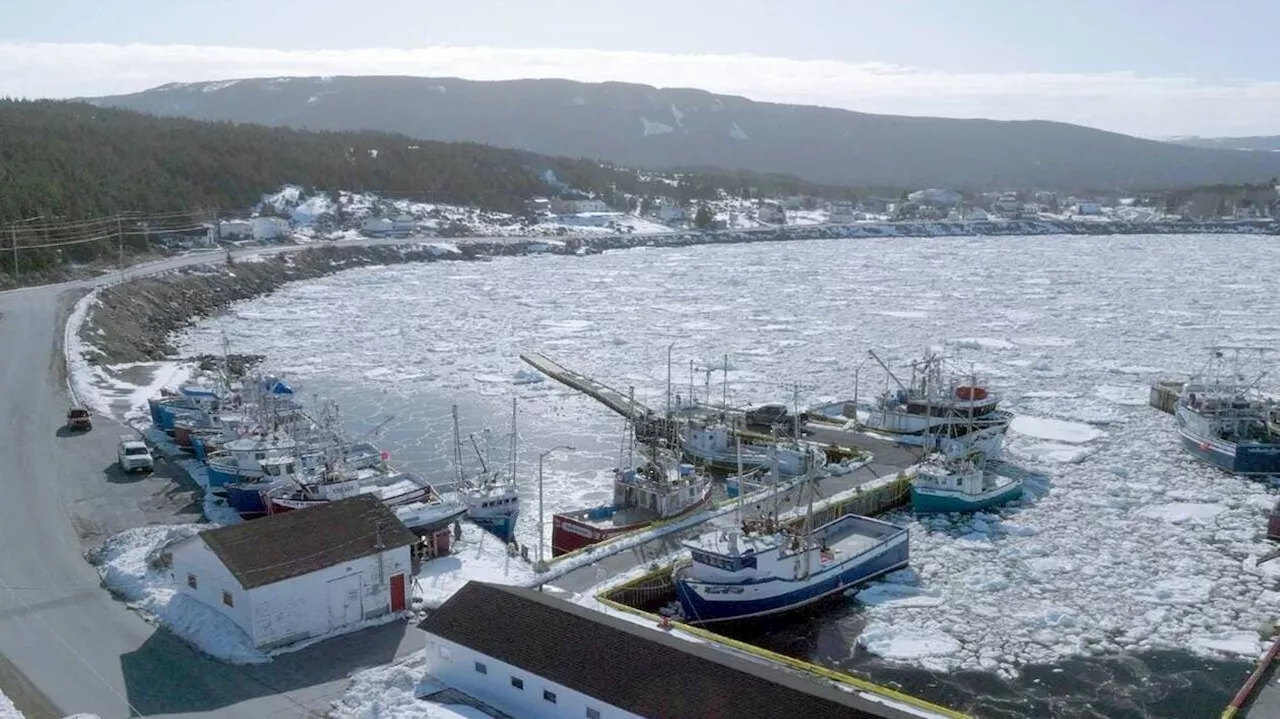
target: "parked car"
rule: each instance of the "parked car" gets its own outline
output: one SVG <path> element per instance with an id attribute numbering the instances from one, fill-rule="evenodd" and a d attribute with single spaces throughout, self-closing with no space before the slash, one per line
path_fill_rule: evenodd
<path id="1" fill-rule="evenodd" d="M 92 421 L 90 413 L 86 408 L 79 406 L 72 406 L 67 413 L 67 428 L 70 430 L 88 430 L 92 428 Z"/>
<path id="2" fill-rule="evenodd" d="M 126 473 L 134 471 L 152 471 L 154 467 L 154 460 L 146 444 L 135 437 L 121 437 L 118 449 L 118 459 L 120 468 Z"/>

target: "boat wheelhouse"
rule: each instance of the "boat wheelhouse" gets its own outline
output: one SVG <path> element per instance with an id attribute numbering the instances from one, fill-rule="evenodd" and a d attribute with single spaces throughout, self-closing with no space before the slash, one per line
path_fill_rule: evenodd
<path id="1" fill-rule="evenodd" d="M 615 536 L 642 529 L 656 522 L 673 519 L 697 509 L 709 500 L 712 483 L 710 478 L 690 464 L 680 463 L 672 453 L 653 450 L 649 456 L 633 467 L 614 469 L 614 501 L 607 505 L 556 514 L 553 518 L 552 555 L 557 556 L 595 544 Z"/>
<path id="2" fill-rule="evenodd" d="M 911 507 L 918 514 L 978 511 L 1005 504 L 1021 496 L 1023 487 L 1022 479 L 997 474 L 986 469 L 984 455 L 976 451 L 958 456 L 934 454 L 918 465 L 911 481 Z"/>

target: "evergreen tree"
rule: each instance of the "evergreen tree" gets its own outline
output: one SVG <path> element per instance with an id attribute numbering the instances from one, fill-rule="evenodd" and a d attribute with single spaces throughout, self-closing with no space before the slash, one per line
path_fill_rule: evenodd
<path id="1" fill-rule="evenodd" d="M 694 217 L 694 225 L 699 229 L 706 229 L 711 227 L 714 222 L 714 216 L 706 204 L 700 204 Z"/>

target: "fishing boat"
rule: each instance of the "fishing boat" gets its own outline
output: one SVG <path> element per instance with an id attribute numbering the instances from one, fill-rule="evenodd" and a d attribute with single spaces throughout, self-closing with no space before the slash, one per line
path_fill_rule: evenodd
<path id="1" fill-rule="evenodd" d="M 416 474 L 378 468 L 329 467 L 318 476 L 306 477 L 295 490 L 270 495 L 269 513 L 278 513 L 296 510 L 362 494 L 373 494 L 389 506 L 403 505 L 428 499 L 435 491 L 429 482 Z M 461 513 L 466 511 L 460 503 L 454 502 Z"/>
<path id="2" fill-rule="evenodd" d="M 273 434 L 264 436 L 244 436 L 226 443 L 221 450 L 206 456 L 206 467 L 209 487 L 218 488 L 238 483 L 257 481 L 264 476 L 263 462 L 269 458 L 278 457 L 297 457 L 297 444 L 291 437 Z"/>
<path id="3" fill-rule="evenodd" d="M 964 375 L 948 370 L 945 359 L 941 354 L 930 352 L 922 359 L 911 363 L 911 376 L 906 382 L 899 378 L 875 352 L 868 354 L 885 370 L 886 376 L 896 387 L 886 388 L 869 406 L 859 403 L 856 392 L 853 401 L 834 403 L 814 408 L 809 412 L 813 416 L 886 436 L 894 441 L 935 449 L 941 438 L 961 438 L 993 458 L 1002 451 L 1004 437 L 1015 415 L 999 408 L 1001 396 L 980 383 L 975 374 Z"/>
<path id="4" fill-rule="evenodd" d="M 1280 541 L 1280 501 L 1275 504 L 1269 513 L 1266 535 L 1269 540 Z"/>
<path id="5" fill-rule="evenodd" d="M 772 444 L 744 444 L 741 449 L 741 464 L 748 469 L 772 468 L 776 464 L 776 472 L 782 477 L 795 477 L 803 475 L 813 462 L 825 462 L 825 455 L 821 447 L 814 444 L 796 441 L 790 442 L 779 440 Z M 737 466 L 739 460 L 732 441 L 734 434 L 728 424 L 721 422 L 700 424 L 690 423 L 683 430 L 680 444 L 685 457 L 704 467 L 723 470 L 732 470 Z"/>
<path id="6" fill-rule="evenodd" d="M 245 477 L 235 482 L 224 485 L 228 504 L 246 519 L 258 518 L 270 512 L 269 497 L 274 494 L 296 490 L 300 485 L 296 467 L 297 458 L 286 455 L 272 455 L 257 461 L 262 474 L 255 477 Z"/>
<path id="7" fill-rule="evenodd" d="M 557 556 L 583 548 L 622 534 L 642 529 L 656 522 L 670 520 L 688 514 L 708 501 L 712 485 L 711 478 L 697 469 L 694 465 L 680 462 L 678 449 L 664 447 L 656 440 L 650 440 L 637 454 L 633 434 L 629 454 L 632 458 L 628 465 L 614 470 L 614 498 L 610 504 L 553 515 L 552 555 Z"/>
<path id="8" fill-rule="evenodd" d="M 809 504 L 802 526 L 777 525 L 772 517 L 763 520 L 743 521 L 738 529 L 709 531 L 683 544 L 691 553 L 691 562 L 677 567 L 674 573 L 677 595 L 684 620 L 695 625 L 763 617 L 792 611 L 907 566 L 909 559 L 908 530 L 884 521 L 848 513 L 820 526 L 814 526 L 812 472 L 809 476 Z"/>
<path id="9" fill-rule="evenodd" d="M 932 454 L 916 467 L 916 472 L 911 481 L 911 508 L 917 514 L 963 512 L 973 512 L 1005 504 L 1021 496 L 1023 487 L 1023 479 L 996 474 L 986 469 L 986 455 L 976 450 L 960 455 Z"/>
<path id="10" fill-rule="evenodd" d="M 473 522 L 506 542 L 512 541 L 520 510 L 520 499 L 515 479 L 517 455 L 516 401 L 513 397 L 512 404 L 512 422 L 508 463 L 508 470 L 505 474 L 490 458 L 488 450 L 488 431 L 485 432 L 485 452 L 481 451 L 473 435 L 471 442 L 481 466 L 480 474 L 467 478 L 462 463 L 462 454 L 456 405 L 453 409 L 455 448 L 455 466 L 458 473 L 457 484 L 457 495 L 465 506 L 467 517 Z"/>
<path id="11" fill-rule="evenodd" d="M 1273 428 L 1274 403 L 1258 393 L 1257 385 L 1265 374 L 1259 366 L 1253 378 L 1249 378 L 1248 355 L 1255 355 L 1260 366 L 1269 348 L 1220 346 L 1213 348 L 1205 371 L 1197 379 L 1184 385 L 1175 410 L 1183 447 L 1195 458 L 1233 474 L 1249 476 L 1280 475 L 1280 436 Z"/>

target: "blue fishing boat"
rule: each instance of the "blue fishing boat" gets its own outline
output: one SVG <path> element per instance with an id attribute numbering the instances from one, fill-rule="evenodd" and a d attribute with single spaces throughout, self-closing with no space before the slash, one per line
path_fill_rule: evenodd
<path id="1" fill-rule="evenodd" d="M 690 623 L 701 624 L 755 618 L 794 610 L 907 566 L 909 559 L 908 530 L 884 521 L 850 514 L 808 531 L 769 527 L 770 523 L 744 523 L 743 531 L 713 531 L 684 544 L 691 550 L 692 562 L 675 570 L 676 590 L 684 619 Z"/>
<path id="2" fill-rule="evenodd" d="M 976 449 L 958 456 L 935 454 L 916 466 L 916 473 L 911 482 L 911 509 L 918 514 L 962 512 L 972 512 L 999 506 L 1022 496 L 1023 482 L 1021 478 L 999 475 L 986 469 L 984 454 Z"/>
<path id="3" fill-rule="evenodd" d="M 1182 447 L 1195 458 L 1233 474 L 1248 476 L 1280 475 L 1280 429 L 1274 421 L 1275 403 L 1257 393 L 1257 384 L 1265 373 L 1260 371 L 1250 380 L 1244 366 L 1247 355 L 1256 354 L 1259 365 L 1270 350 L 1265 347 L 1213 347 L 1207 370 L 1200 379 L 1184 385 L 1175 410 Z"/>
<path id="4" fill-rule="evenodd" d="M 801 523 L 777 523 L 773 514 L 761 519 L 741 522 L 740 529 L 709 531 L 683 544 L 691 552 L 691 562 L 675 569 L 676 592 L 684 619 L 693 625 L 756 618 L 794 610 L 908 565 L 909 559 L 909 530 L 887 522 L 849 513 L 814 528 L 813 502 L 815 470 L 807 474 L 809 505 Z"/>

